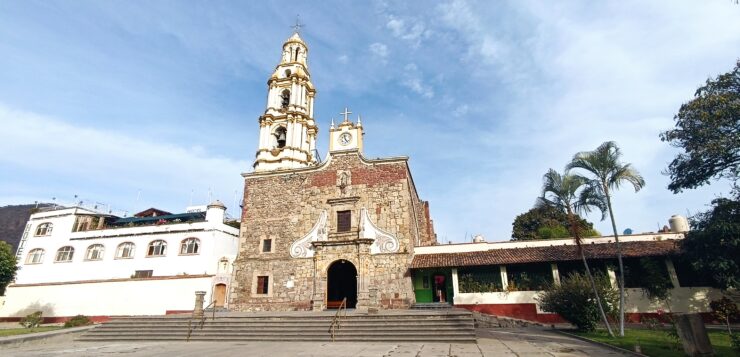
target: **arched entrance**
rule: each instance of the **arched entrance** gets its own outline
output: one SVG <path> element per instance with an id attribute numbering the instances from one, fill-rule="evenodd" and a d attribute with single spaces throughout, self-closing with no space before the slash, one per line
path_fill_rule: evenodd
<path id="1" fill-rule="evenodd" d="M 344 298 L 347 297 L 347 308 L 355 308 L 357 301 L 357 271 L 354 265 L 350 262 L 346 260 L 337 260 L 330 265 L 327 271 L 327 308 L 332 309 L 338 308 Z"/>

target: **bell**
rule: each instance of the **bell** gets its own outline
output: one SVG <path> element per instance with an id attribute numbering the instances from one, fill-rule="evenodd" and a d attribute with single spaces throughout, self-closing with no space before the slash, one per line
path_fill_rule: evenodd
<path id="1" fill-rule="evenodd" d="M 278 141 L 284 141 L 286 140 L 286 136 L 284 131 L 280 131 L 278 137 Z"/>

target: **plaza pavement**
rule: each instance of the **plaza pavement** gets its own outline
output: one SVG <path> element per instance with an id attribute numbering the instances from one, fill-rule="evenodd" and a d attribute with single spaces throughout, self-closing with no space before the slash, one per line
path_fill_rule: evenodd
<path id="1" fill-rule="evenodd" d="M 508 329 L 477 329 L 478 340 L 476 344 L 426 343 L 335 342 L 185 342 L 181 341 L 163 342 L 74 342 L 75 335 L 66 335 L 39 341 L 33 341 L 17 345 L 8 345 L 0 346 L 0 356 L 110 356 L 114 355 L 137 356 L 267 356 L 271 357 L 290 356 L 307 356 L 398 357 L 455 356 L 459 357 L 504 356 L 625 356 L 618 352 L 565 336 L 540 328 L 524 328 Z"/>

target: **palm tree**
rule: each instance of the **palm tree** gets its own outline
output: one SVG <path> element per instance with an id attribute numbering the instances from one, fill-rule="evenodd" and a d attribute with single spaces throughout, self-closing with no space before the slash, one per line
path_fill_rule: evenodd
<path id="1" fill-rule="evenodd" d="M 616 143 L 612 141 L 603 142 L 595 151 L 577 153 L 566 167 L 567 171 L 577 168 L 587 171 L 593 177 L 589 179 L 589 185 L 595 194 L 603 197 L 611 222 L 616 245 L 620 275 L 618 284 L 620 296 L 619 317 L 619 335 L 624 337 L 624 306 L 625 302 L 624 285 L 624 272 L 621 248 L 611 202 L 610 190 L 616 190 L 625 182 L 631 184 L 637 192 L 645 185 L 645 181 L 637 171 L 629 164 L 620 163 L 621 152 Z"/>
<path id="2" fill-rule="evenodd" d="M 582 259 L 585 269 L 588 278 L 595 296 L 602 319 L 610 336 L 614 336 L 602 305 L 595 282 L 588 265 L 583 249 L 580 234 L 580 227 L 575 214 L 581 212 L 588 213 L 592 207 L 596 207 L 603 212 L 605 204 L 601 196 L 597 195 L 586 185 L 588 181 L 580 176 L 565 174 L 561 176 L 557 171 L 550 169 L 543 177 L 542 195 L 538 200 L 538 205 L 548 205 L 556 208 L 562 211 L 567 215 L 571 233 L 577 246 L 577 250 Z"/>

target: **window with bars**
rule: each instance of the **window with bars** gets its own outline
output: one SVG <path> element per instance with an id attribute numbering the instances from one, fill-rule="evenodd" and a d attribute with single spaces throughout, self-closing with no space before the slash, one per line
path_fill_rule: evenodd
<path id="1" fill-rule="evenodd" d="M 35 235 L 36 236 L 47 236 L 51 234 L 53 228 L 53 224 L 51 223 L 46 222 L 39 225 L 36 230 Z"/>
<path id="2" fill-rule="evenodd" d="M 199 239 L 195 238 L 188 238 L 184 240 L 183 240 L 181 244 L 181 247 L 180 254 L 198 254 L 199 250 Z"/>
<path id="3" fill-rule="evenodd" d="M 71 262 L 73 257 L 74 252 L 74 248 L 70 246 L 67 246 L 60 248 L 57 252 L 55 259 L 55 262 Z"/>
<path id="4" fill-rule="evenodd" d="M 337 214 L 337 232 L 349 232 L 351 229 L 351 213 L 350 209 L 345 211 L 338 211 Z"/>
<path id="5" fill-rule="evenodd" d="M 263 253 L 267 253 L 272 251 L 272 239 L 264 239 L 262 242 L 262 251 Z"/>
<path id="6" fill-rule="evenodd" d="M 269 290 L 269 276 L 258 276 L 257 279 L 257 289 L 256 293 L 259 294 L 268 294 Z"/>
<path id="7" fill-rule="evenodd" d="M 166 249 L 167 245 L 165 241 L 161 240 L 155 240 L 150 243 L 148 249 L 147 256 L 164 256 L 166 253 Z"/>
<path id="8" fill-rule="evenodd" d="M 38 249 L 34 249 L 29 252 L 27 257 L 26 264 L 39 264 L 43 262 L 44 253 L 44 249 L 36 248 Z"/>
<path id="9" fill-rule="evenodd" d="M 120 244 L 119 243 L 116 254 L 116 258 L 119 259 L 133 258 L 135 250 L 135 246 L 134 243 L 130 242 L 125 242 Z"/>
<path id="10" fill-rule="evenodd" d="M 91 261 L 98 260 L 102 260 L 103 258 L 104 250 L 104 246 L 101 244 L 95 244 L 90 246 L 89 246 L 86 253 L 85 260 Z"/>
<path id="11" fill-rule="evenodd" d="M 149 278 L 153 276 L 153 270 L 136 270 L 134 274 L 134 278 Z"/>

